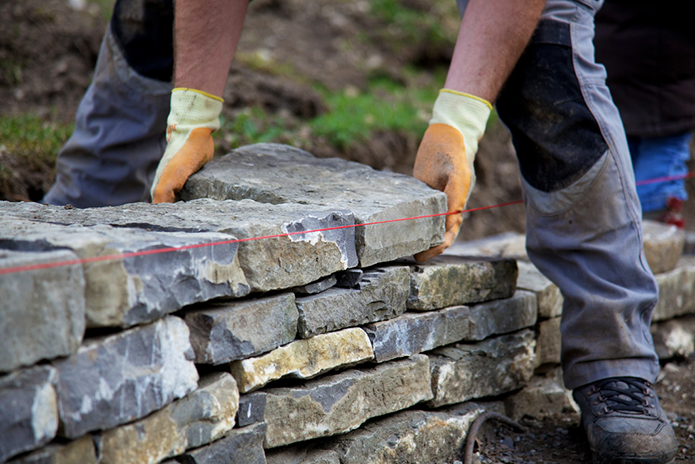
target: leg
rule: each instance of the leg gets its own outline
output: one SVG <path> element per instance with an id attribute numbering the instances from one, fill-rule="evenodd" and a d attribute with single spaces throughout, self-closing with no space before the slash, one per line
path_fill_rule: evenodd
<path id="1" fill-rule="evenodd" d="M 101 46 L 93 81 L 82 100 L 77 112 L 74 133 L 58 155 L 56 181 L 44 198 L 45 203 L 83 207 L 114 205 L 147 200 L 155 170 L 166 146 L 165 137 L 166 120 L 169 110 L 173 58 L 172 37 L 173 6 L 171 0 L 118 0 L 114 8 L 114 14 Z"/>

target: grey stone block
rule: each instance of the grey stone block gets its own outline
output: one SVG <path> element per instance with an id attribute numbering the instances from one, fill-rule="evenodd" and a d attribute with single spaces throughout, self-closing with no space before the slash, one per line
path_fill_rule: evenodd
<path id="1" fill-rule="evenodd" d="M 180 454 L 188 449 L 203 446 L 225 436 L 232 429 L 238 408 L 239 395 L 236 383 L 230 374 L 219 372 L 202 378 L 198 389 L 158 411 L 138 421 L 103 432 L 97 439 L 100 452 L 100 464 L 156 464 L 167 458 Z"/>
<path id="2" fill-rule="evenodd" d="M 518 290 L 509 298 L 479 304 L 470 306 L 470 320 L 471 324 L 470 335 L 470 340 L 482 340 L 492 335 L 513 332 L 535 325 L 537 318 L 537 306 L 535 293 Z"/>
<path id="3" fill-rule="evenodd" d="M 55 437 L 58 426 L 58 413 L 56 392 L 54 387 L 56 372 L 52 367 L 42 366 L 18 371 L 0 378 L 0 463 L 22 452 L 33 450 L 49 442 Z"/>
<path id="4" fill-rule="evenodd" d="M 684 358 L 690 356 L 695 350 L 695 315 L 689 315 L 667 321 L 653 324 L 650 329 L 657 354 L 661 360 L 665 360 L 677 357 Z"/>
<path id="5" fill-rule="evenodd" d="M 371 422 L 357 430 L 331 440 L 321 446 L 337 451 L 343 463 L 378 464 L 405 463 L 412 464 L 453 463 L 461 457 L 470 424 L 486 410 L 471 402 L 457 407 L 435 411 L 427 411 L 411 410 L 399 412 L 386 418 Z"/>
<path id="6" fill-rule="evenodd" d="M 386 321 L 370 324 L 364 327 L 371 340 L 376 361 L 380 363 L 397 358 L 409 356 L 466 339 L 470 338 L 470 315 L 469 308 L 465 306 L 456 306 L 435 311 L 420 313 L 406 313 L 396 318 Z"/>
<path id="7" fill-rule="evenodd" d="M 515 261 L 502 259 L 471 259 L 453 256 L 437 256 L 424 264 L 411 264 L 411 290 L 407 302 L 407 308 L 417 310 L 428 310 L 482 302 L 502 298 L 509 298 L 515 292 L 518 269 Z"/>
<path id="8" fill-rule="evenodd" d="M 496 235 L 476 240 L 464 242 L 460 241 L 456 242 L 443 253 L 447 255 L 467 257 L 477 257 L 500 258 L 529 261 L 526 250 L 525 239 L 525 235 L 513 232 L 507 232 Z"/>
<path id="9" fill-rule="evenodd" d="M 297 298 L 296 302 L 299 313 L 298 336 L 306 338 L 319 334 L 396 317 L 405 311 L 409 288 L 409 277 L 408 268 L 404 266 L 373 268 L 365 271 L 357 287 L 353 289 L 336 288 L 330 289 L 320 294 Z"/>
<path id="10" fill-rule="evenodd" d="M 237 413 L 236 421 L 238 426 L 242 427 L 264 421 L 266 402 L 266 394 L 262 392 L 240 395 L 239 405 L 239 409 Z"/>
<path id="11" fill-rule="evenodd" d="M 398 174 L 374 170 L 368 166 L 335 158 L 319 159 L 304 151 L 284 145 L 272 144 L 257 144 L 240 148 L 223 157 L 216 158 L 189 179 L 181 193 L 183 199 L 205 198 L 242 200 L 252 199 L 258 202 L 276 204 L 298 203 L 320 207 L 340 205 L 353 213 L 358 224 L 442 213 L 446 212 L 446 196 L 414 178 Z M 358 227 L 355 232 L 360 267 L 366 267 L 417 253 L 443 241 L 444 216 L 402 221 Z"/>
<path id="12" fill-rule="evenodd" d="M 60 434 L 71 439 L 93 430 L 105 430 L 143 417 L 163 407 L 175 399 L 183 397 L 197 387 L 198 374 L 193 361 L 193 351 L 190 344 L 188 328 L 182 320 L 172 315 L 153 323 L 102 338 L 86 340 L 77 352 L 68 358 L 53 363 L 59 374 L 57 389 L 61 423 Z"/>
<path id="13" fill-rule="evenodd" d="M 649 265 L 653 273 L 657 274 L 667 272 L 673 270 L 676 266 L 683 252 L 685 240 L 685 232 L 674 226 L 650 220 L 643 220 L 644 251 Z"/>
<path id="14" fill-rule="evenodd" d="M 50 444 L 42 448 L 28 454 L 9 461 L 10 464 L 97 464 L 97 459 L 95 446 L 91 434 L 66 444 Z"/>
<path id="15" fill-rule="evenodd" d="M 429 355 L 432 373 L 432 389 L 435 397 L 428 404 L 433 407 L 462 402 L 472 399 L 503 394 L 526 385 L 532 376 L 534 368 L 534 350 L 535 344 L 533 331 L 526 329 L 515 334 L 499 336 L 474 344 L 459 344 L 435 350 Z"/>
<path id="16" fill-rule="evenodd" d="M 432 398 L 428 358 L 423 355 L 416 355 L 408 359 L 381 364 L 373 368 L 360 370 L 355 369 L 309 381 L 299 387 L 275 388 L 266 389 L 267 399 L 265 418 L 268 425 L 265 447 L 272 448 L 320 437 L 342 433 L 353 430 L 369 419 L 407 408 L 419 402 Z"/>
<path id="17" fill-rule="evenodd" d="M 272 350 L 295 339 L 297 331 L 298 313 L 293 293 L 285 293 L 276 296 L 249 300 L 207 303 L 203 309 L 197 309 L 186 313 L 184 318 L 190 330 L 191 343 L 195 352 L 197 363 L 219 364 L 255 356 Z"/>
<path id="18" fill-rule="evenodd" d="M 60 356 L 66 356 L 76 351 L 83 338 L 85 327 L 85 303 L 84 299 L 85 285 L 81 265 L 71 265 L 58 268 L 39 269 L 0 275 L 0 354 L 0 372 L 7 372 L 22 366 L 29 366 L 43 359 L 50 359 Z M 0 250 L 0 269 L 13 267 L 37 265 L 53 262 L 75 260 L 78 256 L 67 250 L 44 252 L 16 252 Z"/>
<path id="19" fill-rule="evenodd" d="M 533 264 L 519 260 L 517 263 L 519 271 L 517 282 L 517 288 L 535 293 L 538 305 L 538 318 L 551 318 L 561 316 L 564 299 L 558 287 L 542 274 Z"/>
<path id="20" fill-rule="evenodd" d="M 255 464 L 266 464 L 263 443 L 266 427 L 265 422 L 246 427 L 233 429 L 227 436 L 208 445 L 187 452 L 176 458 L 181 464 L 228 464 L 232 463 Z"/>
<path id="21" fill-rule="evenodd" d="M 556 317 L 542 321 L 538 325 L 538 336 L 536 344 L 535 357 L 535 366 L 538 367 L 544 364 L 559 364 L 561 361 L 561 333 L 560 331 L 561 317 Z"/>
<path id="22" fill-rule="evenodd" d="M 330 450 L 306 448 L 308 446 L 292 446 L 285 448 L 270 450 L 266 452 L 266 460 L 267 464 L 341 464 L 340 457 L 335 451 Z"/>
<path id="23" fill-rule="evenodd" d="M 86 313 L 89 326 L 111 326 L 126 327 L 160 318 L 189 304 L 223 296 L 242 296 L 250 292 L 236 257 L 237 243 L 208 247 L 195 247 L 169 252 L 84 263 Z M 214 233 L 152 232 L 129 228 L 116 228 L 104 225 L 88 227 L 59 225 L 19 219 L 3 218 L 3 227 L 0 231 L 0 240 L 7 249 L 40 251 L 64 248 L 71 250 L 82 260 L 130 253 L 150 252 L 158 249 L 177 248 L 231 239 L 228 235 Z"/>
<path id="24" fill-rule="evenodd" d="M 683 259 L 674 270 L 666 273 L 656 275 L 656 279 L 659 286 L 659 300 L 654 310 L 652 322 L 662 321 L 689 314 L 695 313 L 695 261 L 690 259 Z"/>
<path id="25" fill-rule="evenodd" d="M 316 281 L 309 284 L 297 287 L 295 287 L 290 291 L 303 295 L 316 294 L 324 291 L 336 285 L 337 283 L 337 279 L 335 275 L 332 275 L 325 278 Z"/>

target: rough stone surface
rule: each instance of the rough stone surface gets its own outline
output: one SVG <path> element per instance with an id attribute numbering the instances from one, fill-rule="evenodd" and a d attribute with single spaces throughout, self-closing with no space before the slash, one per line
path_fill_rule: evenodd
<path id="1" fill-rule="evenodd" d="M 695 313 L 695 260 L 689 257 L 688 259 L 682 259 L 677 268 L 669 272 L 656 275 L 656 279 L 659 286 L 659 300 L 654 310 L 652 320 L 653 322 L 666 320 L 683 315 Z"/>
<path id="2" fill-rule="evenodd" d="M 304 295 L 310 294 L 314 294 L 322 292 L 336 285 L 338 280 L 334 274 L 323 279 L 318 280 L 309 284 L 293 288 L 292 292 Z"/>
<path id="3" fill-rule="evenodd" d="M 12 464 L 98 464 L 93 438 L 90 434 L 74 441 L 64 444 L 50 444 L 47 446 L 28 454 L 9 461 Z"/>
<path id="4" fill-rule="evenodd" d="M 86 314 L 89 326 L 112 326 L 125 327 L 154 320 L 190 304 L 222 296 L 243 296 L 250 291 L 236 257 L 237 244 L 233 243 L 210 247 L 200 247 L 134 257 L 112 259 L 84 264 Z M 58 225 L 8 217 L 3 219 L 3 226 L 0 230 L 0 246 L 17 250 L 30 250 L 41 251 L 67 248 L 83 259 L 180 247 L 231 239 L 228 235 L 214 233 L 150 232 L 132 228 L 118 228 L 102 225 L 87 227 Z"/>
<path id="5" fill-rule="evenodd" d="M 39 269 L 0 275 L 0 354 L 0 372 L 7 372 L 22 366 L 29 366 L 43 359 L 50 359 L 60 356 L 66 356 L 76 351 L 83 338 L 85 327 L 85 285 L 81 265 L 72 265 L 58 268 Z M 66 250 L 43 252 L 16 252 L 0 250 L 0 269 L 13 267 L 37 265 L 59 261 L 76 260 L 78 255 Z"/>
<path id="6" fill-rule="evenodd" d="M 237 201 L 219 201 L 203 199 L 193 201 L 161 204 L 135 203 L 114 207 L 75 209 L 66 210 L 62 207 L 34 204 L 17 205 L 0 201 L 0 211 L 10 216 L 39 219 L 44 222 L 93 226 L 105 224 L 121 227 L 147 229 L 151 231 L 213 232 L 222 234 L 224 240 L 238 239 L 243 242 L 211 247 L 216 257 L 220 254 L 225 260 L 233 257 L 232 250 L 237 249 L 236 257 L 246 283 L 254 291 L 266 291 L 289 288 L 307 284 L 336 272 L 356 266 L 358 262 L 355 247 L 355 229 L 351 227 L 308 233 L 300 232 L 328 228 L 354 225 L 354 218 L 349 211 L 336 209 L 334 205 L 323 207 L 301 204 L 284 204 L 276 205 L 249 200 Z M 217 273 L 235 276 L 239 274 L 232 267 L 223 269 Z M 257 239 L 270 236 L 274 238 Z"/>
<path id="7" fill-rule="evenodd" d="M 453 256 L 440 256 L 421 264 L 411 264 L 411 270 L 410 295 L 407 301 L 407 308 L 417 310 L 439 309 L 452 306 L 483 302 L 490 300 L 510 297 L 515 292 L 518 269 L 515 261 L 502 259 L 470 259 Z"/>
<path id="8" fill-rule="evenodd" d="M 160 410 L 136 422 L 106 431 L 99 437 L 100 464 L 155 464 L 166 458 L 181 454 L 187 449 L 200 447 L 224 436 L 232 429 L 239 404 L 239 394 L 233 377 L 227 373 L 219 372 L 202 378 L 198 389 Z"/>
<path id="9" fill-rule="evenodd" d="M 293 293 L 285 293 L 276 296 L 242 301 L 213 302 L 202 305 L 197 309 L 187 312 L 184 318 L 191 332 L 190 336 L 197 363 L 210 364 L 219 364 L 258 355 L 274 349 L 295 339 L 297 331 L 298 313 Z"/>
<path id="10" fill-rule="evenodd" d="M 414 464 L 451 463 L 460 458 L 470 425 L 485 410 L 474 403 L 470 403 L 439 411 L 428 411 L 410 410 L 397 413 L 387 418 L 372 422 L 357 430 L 336 438 L 323 445 L 336 451 L 343 463 L 378 464 L 405 463 Z"/>
<path id="11" fill-rule="evenodd" d="M 231 373 L 236 378 L 241 393 L 246 393 L 262 387 L 270 382 L 287 376 L 295 378 L 306 379 L 314 377 L 335 368 L 350 366 L 373 359 L 374 355 L 370 341 L 365 331 L 359 328 L 352 328 L 315 336 L 307 339 L 299 340 L 278 348 L 263 356 L 233 362 L 230 366 Z"/>
<path id="12" fill-rule="evenodd" d="M 359 370 L 355 369 L 309 381 L 304 386 L 266 389 L 267 401 L 265 419 L 268 425 L 265 447 L 271 448 L 319 437 L 342 433 L 355 429 L 368 419 L 391 413 L 432 398 L 428 358 L 424 355 L 416 355 L 408 359 L 381 364 L 373 368 Z"/>
<path id="13" fill-rule="evenodd" d="M 517 288 L 535 293 L 538 305 L 538 318 L 551 318 L 560 316 L 562 314 L 563 298 L 559 288 L 542 274 L 533 264 L 519 260 L 517 263 L 519 271 L 517 282 Z"/>
<path id="14" fill-rule="evenodd" d="M 319 334 L 396 317 L 404 312 L 409 291 L 409 275 L 408 268 L 404 266 L 373 268 L 365 271 L 355 289 L 333 288 L 319 294 L 298 298 L 296 301 L 299 312 L 298 336 L 306 338 Z"/>
<path id="15" fill-rule="evenodd" d="M 505 406 L 507 415 L 514 420 L 518 420 L 525 416 L 540 419 L 548 416 L 559 415 L 569 412 L 579 412 L 579 408 L 572 398 L 572 393 L 562 386 L 562 372 L 558 368 L 542 376 L 534 376 L 526 387 L 519 392 L 505 399 Z"/>
<path id="16" fill-rule="evenodd" d="M 335 451 L 318 449 L 307 449 L 307 446 L 298 446 L 300 445 L 286 448 L 273 450 L 266 452 L 266 460 L 267 464 L 341 464 L 339 455 Z"/>
<path id="17" fill-rule="evenodd" d="M 526 261 L 530 261 L 526 252 L 525 235 L 513 232 L 508 232 L 476 240 L 464 242 L 459 241 L 454 244 L 443 253 L 446 255 L 472 257 L 502 258 Z"/>
<path id="18" fill-rule="evenodd" d="M 286 145 L 270 144 L 257 144 L 243 147 L 208 163 L 197 173 L 190 177 L 181 193 L 183 199 L 205 198 L 243 200 L 252 199 L 258 202 L 275 204 L 298 203 L 320 207 L 340 205 L 353 213 L 357 224 L 361 224 L 442 213 L 446 212 L 446 196 L 412 177 L 394 173 L 375 170 L 365 165 L 335 158 L 319 159 L 306 152 Z M 357 227 L 355 239 L 361 267 L 366 267 L 423 251 L 443 241 L 444 216 L 416 220 L 416 228 L 411 220 Z"/>
<path id="19" fill-rule="evenodd" d="M 664 322 L 653 324 L 650 329 L 656 350 L 658 357 L 664 360 L 679 357 L 683 358 L 688 356 L 695 352 L 695 315 L 690 315 Z"/>
<path id="20" fill-rule="evenodd" d="M 470 307 L 470 317 L 471 325 L 470 340 L 482 340 L 492 335 L 513 332 L 535 325 L 537 318 L 537 305 L 535 293 L 518 290 L 509 298 L 474 305 Z"/>
<path id="21" fill-rule="evenodd" d="M 239 407 L 236 418 L 237 426 L 242 427 L 264 421 L 266 402 L 266 393 L 261 392 L 251 394 L 241 395 L 239 401 Z"/>
<path id="22" fill-rule="evenodd" d="M 683 252 L 685 240 L 685 232 L 674 226 L 650 220 L 643 220 L 644 252 L 652 272 L 656 274 L 667 272 L 673 270 L 676 266 Z"/>
<path id="23" fill-rule="evenodd" d="M 380 363 L 397 358 L 409 356 L 466 339 L 470 338 L 470 312 L 467 306 L 456 306 L 435 311 L 416 313 L 406 313 L 396 318 L 386 321 L 370 324 L 364 327 L 372 343 L 376 361 Z"/>
<path id="24" fill-rule="evenodd" d="M 58 426 L 58 413 L 56 392 L 54 386 L 56 378 L 56 372 L 52 367 L 40 366 L 18 371 L 0 378 L 0 463 L 24 451 L 33 450 L 49 442 L 55 437 Z"/>
<path id="25" fill-rule="evenodd" d="M 561 333 L 560 331 L 561 317 L 557 317 L 541 321 L 538 325 L 538 335 L 536 343 L 535 362 L 536 367 L 546 364 L 559 364 L 561 360 Z"/>
<path id="26" fill-rule="evenodd" d="M 197 387 L 198 374 L 193 361 L 193 351 L 190 344 L 188 328 L 182 320 L 172 315 L 148 325 L 131 329 L 99 339 L 86 340 L 77 352 L 68 358 L 53 362 L 59 374 L 57 389 L 61 423 L 60 435 L 70 438 L 74 438 L 92 430 L 107 429 L 141 418 L 173 401 L 186 395 Z"/>
<path id="27" fill-rule="evenodd" d="M 266 464 L 263 443 L 266 427 L 265 422 L 250 426 L 233 429 L 227 436 L 208 445 L 187 452 L 177 458 L 182 464 L 227 464 L 233 463 L 254 464 Z"/>
<path id="28" fill-rule="evenodd" d="M 533 375 L 534 353 L 535 344 L 533 331 L 526 329 L 515 334 L 499 336 L 474 344 L 459 344 L 434 350 L 429 356 L 431 365 L 433 398 L 428 404 L 434 407 L 466 401 L 470 399 L 499 395 L 524 386 Z"/>

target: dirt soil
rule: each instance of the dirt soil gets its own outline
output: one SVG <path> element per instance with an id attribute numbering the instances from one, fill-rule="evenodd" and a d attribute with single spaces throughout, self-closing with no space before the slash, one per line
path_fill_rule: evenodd
<path id="1" fill-rule="evenodd" d="M 329 89 L 365 89 L 369 76 L 384 75 L 403 83 L 413 78 L 403 71 L 405 65 L 425 67 L 447 64 L 452 50 L 451 44 L 429 45 L 427 41 L 419 41 L 407 47 L 396 46 L 399 40 L 354 40 L 357 34 L 379 39 L 379 34 L 399 34 L 368 15 L 368 1 L 346 2 L 342 0 L 255 0 L 251 5 L 238 53 L 248 59 L 239 60 L 232 66 L 225 95 L 224 114 L 229 120 L 249 105 L 259 105 L 291 122 L 310 118 L 328 110 L 321 97 L 307 82 L 321 82 Z M 70 7 L 67 0 L 0 0 L 0 114 L 37 114 L 45 121 L 70 122 L 73 118 L 80 99 L 89 83 L 106 22 L 96 6 L 76 10 Z M 590 458 L 577 415 L 566 414 L 542 421 L 522 420 L 530 432 L 521 435 L 504 426 L 487 426 L 481 433 L 481 463 L 590 463 Z M 519 172 L 508 132 L 499 122 L 492 125 L 481 142 L 476 164 L 478 183 L 469 203 L 470 208 L 489 206 L 521 199 Z M 410 174 L 420 138 L 396 132 L 381 132 L 342 151 L 321 140 L 301 140 L 299 146 L 321 157 L 337 156 L 371 165 L 376 168 Z M 666 363 L 656 388 L 676 428 L 680 445 L 679 462 L 695 462 L 695 359 Z M 38 163 L 23 163 L 4 150 L 0 139 L 0 165 L 14 169 L 17 181 L 10 191 L 0 191 L 0 200 L 39 200 L 55 176 L 54 168 Z M 523 205 L 518 205 L 471 213 L 466 219 L 459 240 L 469 240 L 508 231 L 524 231 L 525 219 Z M 253 56 L 290 65 L 295 78 L 291 79 L 244 64 Z M 401 0 L 406 5 L 426 12 L 441 2 L 425 0 Z M 695 230 L 695 200 L 686 204 L 688 229 Z M 695 182 L 689 182 L 690 193 L 695 197 Z"/>

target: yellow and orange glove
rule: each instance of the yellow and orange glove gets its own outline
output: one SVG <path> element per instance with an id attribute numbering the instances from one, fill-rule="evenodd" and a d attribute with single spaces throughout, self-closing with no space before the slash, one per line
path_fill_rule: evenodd
<path id="1" fill-rule="evenodd" d="M 151 192 L 153 203 L 174 202 L 177 194 L 183 187 L 188 177 L 199 170 L 206 163 L 212 159 L 214 154 L 214 143 L 212 137 L 212 133 L 220 128 L 219 116 L 222 109 L 223 99 L 201 91 L 183 88 L 177 88 L 172 91 L 170 112 L 167 122 L 167 147 L 157 169 Z"/>
<path id="2" fill-rule="evenodd" d="M 448 212 L 460 211 L 464 209 L 475 182 L 474 158 L 478 148 L 478 143 L 484 132 L 492 107 L 486 100 L 467 94 L 447 89 L 442 89 L 434 105 L 432 118 L 418 150 L 414 166 L 414 176 L 431 187 L 446 193 L 448 201 Z M 446 217 L 445 243 L 414 255 L 417 261 L 425 261 L 441 253 L 453 243 L 457 235 L 463 219 L 461 214 L 451 214 Z"/>

